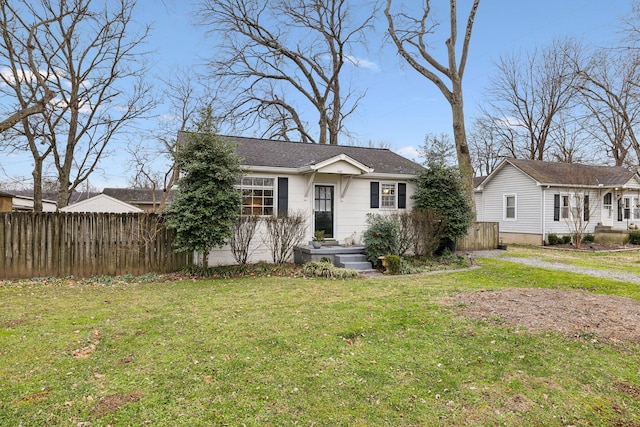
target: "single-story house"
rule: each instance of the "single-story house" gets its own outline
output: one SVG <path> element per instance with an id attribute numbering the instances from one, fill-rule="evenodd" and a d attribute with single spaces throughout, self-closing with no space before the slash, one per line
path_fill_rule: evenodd
<path id="1" fill-rule="evenodd" d="M 578 230 L 584 233 L 594 233 L 597 225 L 603 229 L 627 230 L 640 223 L 640 174 L 622 167 L 599 166 L 516 159 L 504 159 L 489 176 L 477 181 L 474 194 L 478 221 L 498 222 L 502 244 L 510 243 L 540 245 L 545 243 L 549 234 L 572 235 Z"/>
<path id="2" fill-rule="evenodd" d="M 19 194 L 18 192 L 4 192 L 0 191 L 0 212 L 29 212 L 34 210 L 34 202 L 33 197 L 26 195 Z M 55 212 L 57 208 L 57 203 L 56 201 L 43 198 L 42 203 L 44 212 Z"/>
<path id="3" fill-rule="evenodd" d="M 366 221 L 368 213 L 382 213 L 411 208 L 415 185 L 412 181 L 423 168 L 419 165 L 387 149 L 332 145 L 324 145 L 250 138 L 224 136 L 226 140 L 234 144 L 245 174 L 238 186 L 243 195 L 242 214 L 265 216 L 289 214 L 299 212 L 309 217 L 305 241 L 311 241 L 315 231 L 323 231 L 326 239 L 342 243 L 347 239 L 358 243 L 367 227 Z M 250 262 L 271 261 L 271 256 L 267 248 L 262 244 L 263 228 L 254 239 Z M 210 251 L 209 265 L 235 263 L 229 247 Z M 179 139 L 184 138 L 184 134 L 180 134 Z"/>
<path id="4" fill-rule="evenodd" d="M 60 209 L 61 212 L 94 212 L 117 213 L 143 213 L 144 210 L 132 205 L 112 197 L 105 194 L 99 194 L 94 196 L 69 205 Z"/>

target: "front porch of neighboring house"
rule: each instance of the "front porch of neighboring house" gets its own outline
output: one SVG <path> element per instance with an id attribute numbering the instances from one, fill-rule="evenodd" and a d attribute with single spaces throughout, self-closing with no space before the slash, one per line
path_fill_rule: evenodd
<path id="1" fill-rule="evenodd" d="M 629 231 L 640 229 L 640 189 L 632 188 L 610 188 L 612 189 L 603 190 L 600 203 L 601 211 L 598 222 L 594 225 L 593 230 L 595 241 L 602 243 L 607 243 L 624 244 L 628 239 Z"/>

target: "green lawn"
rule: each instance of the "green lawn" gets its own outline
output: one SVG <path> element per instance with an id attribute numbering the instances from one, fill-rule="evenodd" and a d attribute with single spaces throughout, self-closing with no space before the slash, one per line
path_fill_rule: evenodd
<path id="1" fill-rule="evenodd" d="M 452 273 L 341 281 L 272 277 L 238 279 L 101 285 L 4 283 L 0 288 L 0 426 L 254 426 L 461 426 L 466 425 L 549 426 L 640 425 L 640 347 L 633 343 L 567 338 L 554 332 L 530 333 L 506 324 L 462 318 L 443 299 L 454 292 L 509 287 L 576 287 L 640 299 L 638 286 L 533 268 L 497 260 L 478 260 L 483 268 Z"/>

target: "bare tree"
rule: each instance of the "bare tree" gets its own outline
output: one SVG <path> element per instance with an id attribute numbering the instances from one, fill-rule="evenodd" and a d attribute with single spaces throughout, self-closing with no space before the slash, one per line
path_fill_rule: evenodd
<path id="1" fill-rule="evenodd" d="M 287 140 L 293 133 L 305 142 L 337 144 L 346 118 L 354 111 L 363 95 L 349 90 L 344 84 L 345 64 L 359 65 L 351 49 L 363 41 L 365 31 L 371 26 L 376 10 L 375 3 L 352 11 L 347 0 L 278 0 L 265 2 L 260 0 L 201 0 L 199 15 L 201 22 L 219 42 L 216 47 L 218 54 L 211 62 L 213 73 L 227 89 L 234 88 L 224 121 L 233 120 L 236 125 L 245 129 L 267 123 L 262 135 Z M 309 110 L 309 106 L 315 111 L 316 125 L 307 124 L 303 112 Z"/>
<path id="2" fill-rule="evenodd" d="M 439 61 L 434 57 L 427 40 L 434 31 L 436 24 L 431 23 L 431 0 L 422 0 L 420 9 L 413 14 L 406 12 L 391 13 L 392 0 L 387 0 L 384 12 L 388 23 L 388 32 L 402 58 L 413 68 L 433 83 L 440 90 L 451 106 L 453 122 L 453 133 L 458 163 L 464 177 L 466 190 L 469 199 L 473 201 L 473 173 L 471 157 L 466 137 L 463 103 L 463 95 L 462 84 L 473 26 L 480 0 L 474 0 L 468 16 L 459 59 L 457 53 L 458 43 L 457 4 L 456 0 L 450 0 L 449 17 L 449 34 L 445 43 L 447 55 L 446 61 Z"/>
<path id="3" fill-rule="evenodd" d="M 582 46 L 574 40 L 566 39 L 553 41 L 548 47 L 538 49 L 524 57 L 514 53 L 500 59 L 497 68 L 497 74 L 488 92 L 488 106 L 486 110 L 494 123 L 504 123 L 502 142 L 505 148 L 513 157 L 537 160 L 545 160 L 547 156 L 549 136 L 556 125 L 557 117 L 572 106 L 577 101 L 577 84 L 578 78 L 574 70 L 574 64 L 582 62 Z"/>
<path id="4" fill-rule="evenodd" d="M 0 72 L 0 82 L 16 91 L 16 86 L 20 86 L 24 81 L 35 80 L 34 90 L 31 98 L 19 97 L 16 111 L 7 118 L 0 122 L 0 134 L 19 123 L 28 116 L 43 113 L 47 104 L 57 95 L 50 89 L 40 73 L 33 56 L 35 34 L 39 26 L 46 26 L 53 23 L 55 19 L 38 22 L 29 27 L 28 36 L 25 43 L 21 40 L 14 40 L 11 33 L 16 27 L 17 23 L 13 13 L 13 9 L 4 1 L 0 1 L 0 31 L 2 35 L 0 42 L 0 49 L 7 51 L 18 50 L 24 55 L 26 52 L 26 62 L 23 66 L 9 68 L 10 71 L 4 74 Z M 17 92 L 22 93 L 18 88 Z"/>
<path id="5" fill-rule="evenodd" d="M 179 149 L 178 140 L 178 132 L 186 131 L 195 116 L 203 105 L 215 98 L 210 89 L 191 67 L 178 67 L 161 79 L 163 86 L 162 96 L 168 110 L 166 114 L 160 115 L 157 130 L 150 137 L 129 145 L 127 150 L 130 156 L 129 163 L 133 172 L 129 183 L 136 188 L 147 188 L 152 190 L 154 206 L 156 205 L 155 195 L 157 189 L 162 189 L 162 195 L 157 208 L 157 212 L 162 212 L 166 206 L 170 192 L 179 178 L 179 171 L 175 166 L 175 159 Z"/>
<path id="6" fill-rule="evenodd" d="M 474 171 L 477 176 L 486 176 L 490 174 L 500 162 L 504 156 L 503 151 L 503 145 L 500 140 L 503 127 L 496 125 L 488 116 L 483 116 L 474 120 L 470 131 L 468 137 L 470 149 L 474 166 Z"/>
<path id="7" fill-rule="evenodd" d="M 595 148 L 591 141 L 590 135 L 584 126 L 584 120 L 580 117 L 569 116 L 563 113 L 558 115 L 555 121 L 555 125 L 550 131 L 549 136 L 550 144 L 548 148 L 549 157 L 557 162 L 568 163 L 589 163 L 594 160 L 593 157 Z M 575 115 L 579 111 L 573 111 Z"/>
<path id="8" fill-rule="evenodd" d="M 13 97 L 30 99 L 35 96 L 44 81 L 46 86 L 58 95 L 48 104 L 43 113 L 22 119 L 18 138 L 14 140 L 15 148 L 28 146 L 35 160 L 34 177 L 34 198 L 37 205 L 41 199 L 40 182 L 43 162 L 51 155 L 58 179 L 58 207 L 66 206 L 73 190 L 89 178 L 107 150 L 108 144 L 134 120 L 143 116 L 153 105 L 149 97 L 149 88 L 143 81 L 146 69 L 140 48 L 148 33 L 148 27 L 142 28 L 140 33 L 133 33 L 132 13 L 136 0 L 120 0 L 104 4 L 102 9 L 95 8 L 90 0 L 67 0 L 47 1 L 16 0 L 10 4 L 2 1 L 7 21 L 11 23 L 11 34 L 6 34 L 5 45 L 12 48 L 0 51 L 0 58 L 22 83 L 13 87 Z M 39 64 L 35 79 L 25 78 L 31 72 L 29 54 L 33 55 L 33 62 Z M 29 22 L 48 22 L 34 29 Z M 30 40 L 26 47 L 20 40 Z M 33 38 L 26 37 L 33 32 Z"/>
<path id="9" fill-rule="evenodd" d="M 602 50 L 593 54 L 591 62 L 585 66 L 575 65 L 577 73 L 581 80 L 579 86 L 583 104 L 587 108 L 593 136 L 602 142 L 607 153 L 613 160 L 616 167 L 628 164 L 638 166 L 640 159 L 640 142 L 636 133 L 637 127 L 640 123 L 640 88 L 637 83 L 640 79 L 640 52 L 627 50 L 621 51 L 608 51 Z M 628 155 L 631 149 L 635 155 L 635 159 L 630 159 Z"/>
<path id="10" fill-rule="evenodd" d="M 561 214 L 571 235 L 573 243 L 576 248 L 581 248 L 585 236 L 589 227 L 591 219 L 596 213 L 600 211 L 600 200 L 602 197 L 599 193 L 582 188 L 569 189 L 569 193 L 560 197 L 566 198 L 566 206 L 567 211 Z"/>

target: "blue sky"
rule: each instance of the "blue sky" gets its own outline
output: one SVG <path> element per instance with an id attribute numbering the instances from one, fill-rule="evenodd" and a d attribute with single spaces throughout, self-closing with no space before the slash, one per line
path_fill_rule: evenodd
<path id="1" fill-rule="evenodd" d="M 572 36 L 583 39 L 587 46 L 608 46 L 618 35 L 622 17 L 628 15 L 631 8 L 630 0 L 482 0 L 477 14 L 465 76 L 463 82 L 467 123 L 468 127 L 483 99 L 483 93 L 494 71 L 494 64 L 500 56 L 515 51 L 527 52 L 538 46 L 544 46 L 554 38 Z M 416 148 L 421 146 L 427 133 L 451 133 L 451 117 L 449 105 L 432 83 L 405 64 L 396 54 L 391 45 L 383 46 L 377 45 L 357 54 L 368 64 L 353 71 L 357 88 L 368 91 L 356 112 L 347 123 L 348 128 L 361 144 L 369 141 L 382 142 L 412 158 Z M 141 23 L 153 23 L 153 31 L 147 47 L 155 52 L 156 70 L 162 73 L 179 64 L 201 63 L 211 50 L 201 28 L 194 28 L 189 2 L 182 0 L 139 0 L 135 18 Z M 102 165 L 104 173 L 93 178 L 91 183 L 100 189 L 105 186 L 126 186 L 128 173 L 125 161 L 120 157 L 116 159 L 106 159 Z M 28 157 L 21 156 L 0 160 L 0 164 L 13 173 L 30 176 Z M 445 18 L 448 11 L 448 0 L 434 0 L 432 8 Z M 458 12 L 467 14 L 471 0 L 459 0 Z"/>

